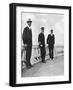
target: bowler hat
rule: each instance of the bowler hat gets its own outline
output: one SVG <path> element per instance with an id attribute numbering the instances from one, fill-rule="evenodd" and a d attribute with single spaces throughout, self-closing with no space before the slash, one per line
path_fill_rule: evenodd
<path id="1" fill-rule="evenodd" d="M 41 30 L 44 30 L 44 27 L 41 27 Z"/>
<path id="2" fill-rule="evenodd" d="M 50 30 L 53 31 L 53 29 Z"/>
<path id="3" fill-rule="evenodd" d="M 32 23 L 31 19 L 29 19 L 28 18 L 27 23 L 30 22 Z"/>

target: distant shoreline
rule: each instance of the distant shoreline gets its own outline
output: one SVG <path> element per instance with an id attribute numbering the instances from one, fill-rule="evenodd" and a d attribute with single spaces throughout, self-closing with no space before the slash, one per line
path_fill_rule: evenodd
<path id="1" fill-rule="evenodd" d="M 55 45 L 55 47 L 60 48 L 64 48 L 64 45 Z M 38 47 L 38 45 L 32 45 L 32 48 L 34 48 Z M 47 47 L 47 45 L 44 46 Z"/>

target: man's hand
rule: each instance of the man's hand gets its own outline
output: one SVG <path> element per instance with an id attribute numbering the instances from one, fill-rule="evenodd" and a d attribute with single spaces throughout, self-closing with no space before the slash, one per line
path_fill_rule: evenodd
<path id="1" fill-rule="evenodd" d="M 38 42 L 40 46 L 41 43 L 42 42 Z"/>
<path id="2" fill-rule="evenodd" d="M 48 44 L 45 45 L 48 47 Z"/>
<path id="3" fill-rule="evenodd" d="M 27 44 L 24 44 L 24 47 L 27 47 Z"/>
<path id="4" fill-rule="evenodd" d="M 43 45 L 41 45 L 39 46 L 43 47 Z"/>
<path id="5" fill-rule="evenodd" d="M 44 46 L 40 43 L 42 42 L 39 42 L 39 46 L 42 47 Z"/>

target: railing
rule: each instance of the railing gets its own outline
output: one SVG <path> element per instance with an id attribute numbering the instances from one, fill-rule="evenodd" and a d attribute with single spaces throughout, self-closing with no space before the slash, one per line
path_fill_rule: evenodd
<path id="1" fill-rule="evenodd" d="M 39 63 L 37 62 L 41 61 L 40 52 L 40 50 L 38 46 L 32 46 L 32 50 L 31 59 L 30 60 L 32 64 Z M 64 46 L 55 46 L 54 49 L 54 57 L 62 55 L 64 55 Z M 22 65 L 23 69 L 25 67 L 26 57 L 26 52 L 24 47 L 22 45 L 21 55 Z M 49 50 L 47 45 L 45 48 L 46 49 L 46 53 L 45 60 L 49 59 Z"/>

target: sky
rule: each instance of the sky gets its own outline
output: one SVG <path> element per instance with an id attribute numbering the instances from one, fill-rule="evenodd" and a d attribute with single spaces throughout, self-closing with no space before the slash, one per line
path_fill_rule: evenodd
<path id="1" fill-rule="evenodd" d="M 32 30 L 32 34 L 33 38 L 32 36 L 33 44 L 34 45 L 38 45 L 38 36 L 41 31 L 40 27 L 41 29 L 42 25 L 45 29 L 44 31 L 45 39 L 45 43 L 46 45 L 46 41 L 48 34 L 49 34 L 51 29 L 53 29 L 55 36 L 55 45 L 64 45 L 64 15 L 63 14 L 53 13 L 49 13 L 45 14 L 41 13 L 24 13 L 24 11 L 21 15 L 22 32 L 23 34 L 23 30 L 27 25 L 26 21 L 30 18 L 32 21 L 32 28 L 31 26 Z"/>

